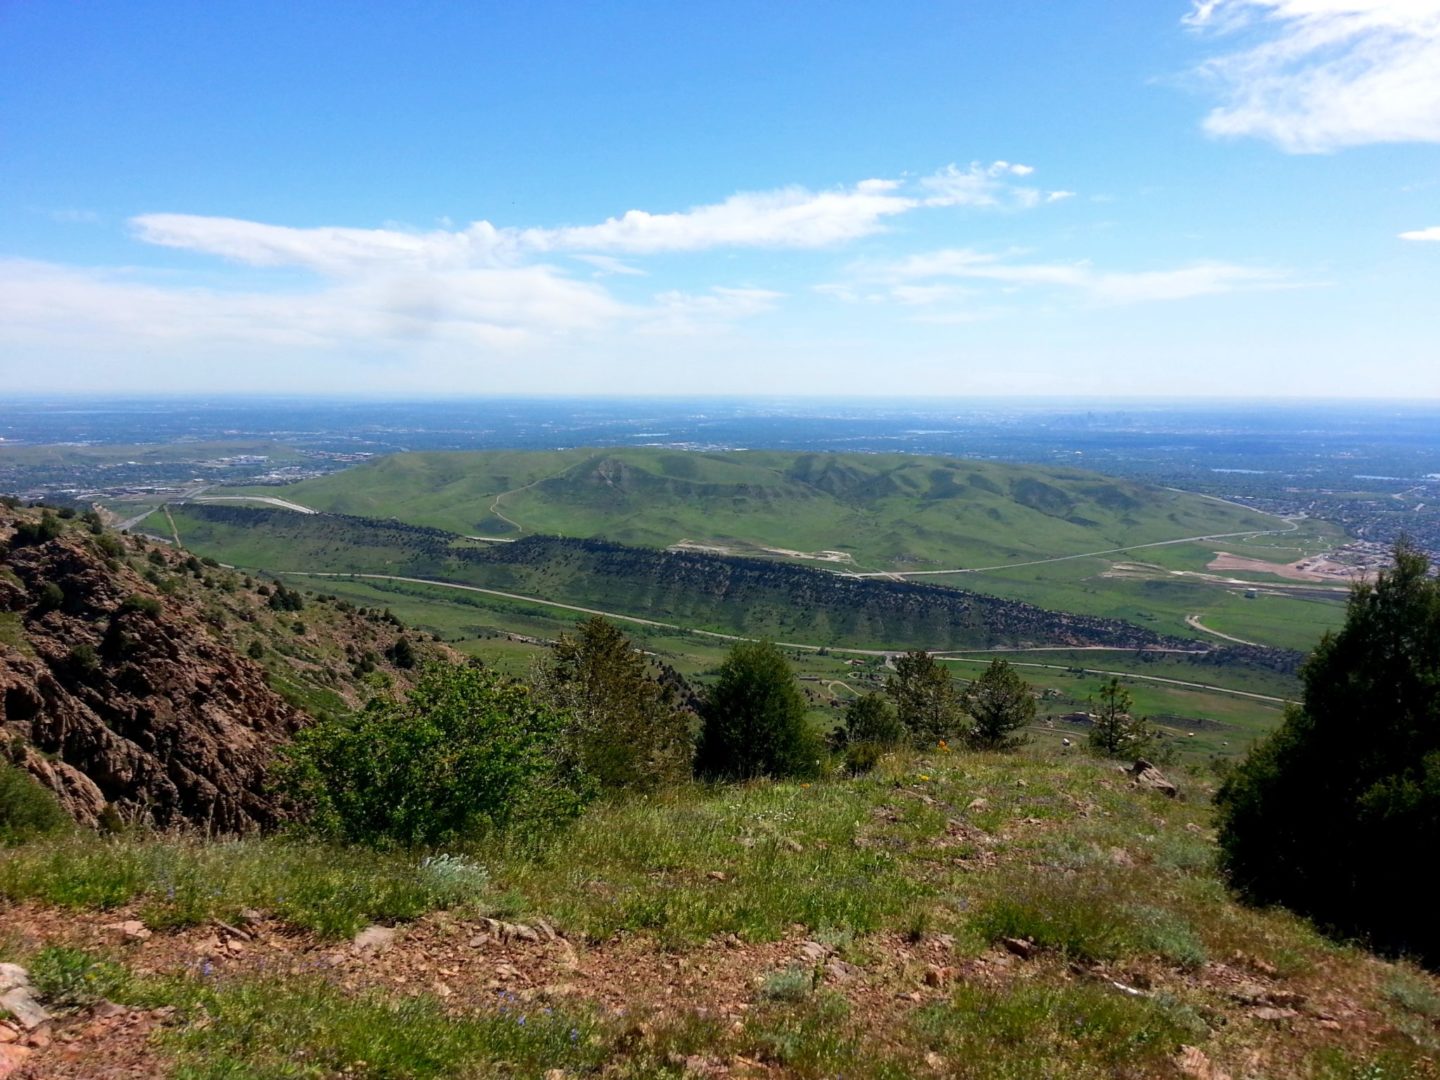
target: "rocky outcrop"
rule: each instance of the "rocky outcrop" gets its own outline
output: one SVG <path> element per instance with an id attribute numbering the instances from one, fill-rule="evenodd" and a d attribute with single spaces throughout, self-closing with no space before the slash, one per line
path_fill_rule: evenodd
<path id="1" fill-rule="evenodd" d="M 10 631 L 0 641 L 0 751 L 54 791 L 75 819 L 92 825 L 113 812 L 122 820 L 142 820 L 162 828 L 188 823 L 218 833 L 248 832 L 275 823 L 281 811 L 265 789 L 264 773 L 276 750 L 306 719 L 269 687 L 263 667 L 237 653 L 208 626 L 195 599 L 165 592 L 117 557 L 82 529 L 71 529 L 54 538 L 17 547 L 0 564 L 0 615 Z M 16 519 L 0 517 L 0 543 L 11 537 Z M 167 570 L 180 563 L 179 553 L 164 553 L 155 558 Z"/>

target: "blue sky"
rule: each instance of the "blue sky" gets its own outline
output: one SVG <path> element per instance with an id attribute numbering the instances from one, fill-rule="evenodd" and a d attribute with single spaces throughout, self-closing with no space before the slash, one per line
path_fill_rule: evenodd
<path id="1" fill-rule="evenodd" d="M 707 393 L 897 395 L 1440 397 L 1440 0 L 953 0 L 949 3 L 270 3 L 63 4 L 0 0 L 0 382 L 16 391 L 452 393 Z"/>

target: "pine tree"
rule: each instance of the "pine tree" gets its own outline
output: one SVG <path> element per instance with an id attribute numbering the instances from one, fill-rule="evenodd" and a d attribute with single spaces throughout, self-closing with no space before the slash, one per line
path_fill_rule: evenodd
<path id="1" fill-rule="evenodd" d="M 770 642 L 740 642 L 730 651 L 702 706 L 703 725 L 697 756 L 697 769 L 705 775 L 734 779 L 811 776 L 820 771 L 821 745 L 807 723 L 805 698 L 783 654 Z"/>
<path id="2" fill-rule="evenodd" d="M 1216 798 L 1223 863 L 1236 887 L 1254 900 L 1285 904 L 1345 934 L 1366 936 L 1379 946 L 1412 953 L 1430 964 L 1440 963 L 1440 923 L 1435 919 L 1434 894 L 1417 876 L 1440 846 L 1440 583 L 1428 576 L 1428 559 L 1403 542 L 1395 547 L 1395 568 L 1353 591 L 1342 630 L 1326 635 L 1302 669 L 1303 705 L 1290 708 L 1280 728 L 1253 750 L 1222 786 Z"/>
<path id="3" fill-rule="evenodd" d="M 1098 706 L 1092 701 L 1090 710 L 1094 718 L 1088 744 L 1096 753 L 1115 758 L 1137 758 L 1144 754 L 1153 742 L 1153 733 L 1145 719 L 1132 715 L 1133 698 L 1118 678 L 1113 677 L 1100 689 Z"/>
<path id="4" fill-rule="evenodd" d="M 941 741 L 952 739 L 963 732 L 963 711 L 949 671 L 941 665 L 925 650 L 914 650 L 894 659 L 895 673 L 887 680 L 886 693 L 894 704 L 900 721 L 909 733 L 911 739 L 917 746 L 933 746 Z"/>
<path id="5" fill-rule="evenodd" d="M 974 721 L 966 739 L 974 748 L 995 750 L 1013 748 L 1023 744 L 1027 738 L 1020 732 L 1035 721 L 1037 708 L 1032 689 L 1004 659 L 996 659 L 970 687 L 964 696 L 964 707 Z"/>
<path id="6" fill-rule="evenodd" d="M 563 635 L 536 671 L 535 682 L 543 697 L 570 716 L 566 738 L 583 770 L 604 789 L 645 789 L 680 780 L 690 774 L 693 745 L 689 714 L 682 706 L 673 688 L 653 676 L 644 657 L 614 624 L 598 616 L 580 623 L 576 635 Z"/>

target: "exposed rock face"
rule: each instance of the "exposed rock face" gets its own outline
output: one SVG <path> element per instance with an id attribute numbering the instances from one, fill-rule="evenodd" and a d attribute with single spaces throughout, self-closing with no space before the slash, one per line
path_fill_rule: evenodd
<path id="1" fill-rule="evenodd" d="M 144 819 L 160 827 L 189 823 L 219 833 L 247 832 L 276 822 L 279 807 L 264 791 L 263 776 L 275 751 L 306 719 L 269 688 L 263 668 L 216 640 L 193 601 L 163 594 L 123 562 L 110 558 L 83 532 L 72 531 L 45 542 L 17 548 L 0 565 L 0 616 L 23 632 L 0 639 L 0 750 L 57 793 L 76 820 L 95 825 L 108 804 L 125 819 Z M 0 515 L 0 543 L 11 534 L 14 518 Z"/>
<path id="2" fill-rule="evenodd" d="M 1138 788 L 1157 791 L 1171 798 L 1178 797 L 1178 788 L 1161 773 L 1152 763 L 1142 759 L 1136 761 L 1128 771 L 1132 778 L 1132 783 Z"/>

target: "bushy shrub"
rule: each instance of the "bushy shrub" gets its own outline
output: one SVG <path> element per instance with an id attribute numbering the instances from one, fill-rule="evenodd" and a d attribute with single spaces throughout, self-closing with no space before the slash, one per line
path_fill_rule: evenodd
<path id="1" fill-rule="evenodd" d="M 87 643 L 80 643 L 70 649 L 66 659 L 65 665 L 69 672 L 78 678 L 85 678 L 96 673 L 101 665 L 99 655 L 93 646 Z"/>
<path id="2" fill-rule="evenodd" d="M 303 610 L 304 606 L 304 599 L 298 591 L 287 588 L 283 583 L 277 583 L 273 590 L 269 594 L 267 603 L 270 608 L 277 611 L 296 612 Z"/>
<path id="3" fill-rule="evenodd" d="M 18 523 L 14 534 L 10 542 L 11 549 L 45 543 L 59 536 L 64 529 L 58 516 L 46 510 L 38 522 L 23 521 Z"/>
<path id="4" fill-rule="evenodd" d="M 391 660 L 397 668 L 408 670 L 414 668 L 418 662 L 418 658 L 413 646 L 409 639 L 402 635 L 395 642 L 388 651 Z"/>
<path id="5" fill-rule="evenodd" d="M 96 536 L 93 543 L 103 556 L 112 559 L 120 557 L 124 552 L 123 544 L 111 533 L 101 533 Z"/>
<path id="6" fill-rule="evenodd" d="M 69 824 L 69 819 L 53 794 L 23 770 L 7 761 L 0 759 L 0 844 L 14 843 L 59 831 Z"/>
<path id="7" fill-rule="evenodd" d="M 701 708 L 703 724 L 697 755 L 697 770 L 708 776 L 735 779 L 812 776 L 820 770 L 821 742 L 807 724 L 805 699 L 786 659 L 771 642 L 741 642 L 732 648 Z"/>
<path id="8" fill-rule="evenodd" d="M 64 591 L 60 585 L 54 582 L 46 582 L 40 589 L 36 605 L 39 612 L 45 612 L 57 610 L 63 607 L 66 599 Z"/>
<path id="9" fill-rule="evenodd" d="M 835 731 L 837 749 L 843 748 L 847 771 L 857 775 L 870 772 L 884 754 L 903 743 L 906 737 L 906 729 L 883 695 L 876 693 L 868 693 L 848 702 L 845 709 L 843 725 Z"/>
<path id="10" fill-rule="evenodd" d="M 539 825 L 569 819 L 581 810 L 588 786 L 562 750 L 566 717 L 538 700 L 528 687 L 475 666 L 436 665 L 426 670 L 405 701 L 378 698 L 361 712 L 324 719 L 297 735 L 277 769 L 278 787 L 292 799 L 312 829 L 325 836 L 369 845 L 433 846 L 498 828 Z"/>
<path id="11" fill-rule="evenodd" d="M 129 983 L 130 977 L 123 965 L 96 957 L 82 950 L 64 946 L 49 946 L 40 950 L 28 963 L 28 974 L 37 992 L 50 1008 L 73 1009 L 90 1006 L 123 990 Z"/>
<path id="12" fill-rule="evenodd" d="M 132 594 L 123 601 L 118 610 L 121 615 L 132 613 L 142 614 L 152 617 L 158 617 L 162 610 L 161 602 L 157 599 L 137 594 Z"/>
<path id="13" fill-rule="evenodd" d="M 1222 861 L 1235 886 L 1255 900 L 1285 904 L 1340 932 L 1368 937 L 1379 946 L 1413 953 L 1432 963 L 1440 961 L 1440 923 L 1435 919 L 1433 889 L 1420 885 L 1414 875 L 1430 854 L 1440 849 L 1440 582 L 1427 577 L 1427 558 L 1403 544 L 1396 548 L 1394 569 L 1353 591 L 1342 630 L 1324 638 L 1302 669 L 1303 705 L 1289 709 L 1281 727 L 1234 769 L 1216 795 Z"/>

